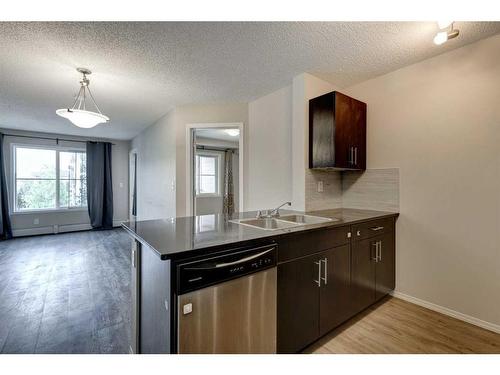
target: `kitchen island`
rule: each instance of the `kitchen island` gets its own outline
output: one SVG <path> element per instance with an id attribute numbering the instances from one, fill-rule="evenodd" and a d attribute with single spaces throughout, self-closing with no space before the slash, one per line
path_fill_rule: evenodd
<path id="1" fill-rule="evenodd" d="M 297 225 L 281 229 L 268 230 L 241 224 L 236 221 L 256 217 L 256 212 L 239 213 L 232 216 L 210 215 L 129 222 L 123 224 L 124 229 L 132 236 L 134 315 L 132 351 L 138 353 L 208 352 L 206 347 L 188 348 L 179 344 L 185 335 L 189 338 L 193 333 L 187 328 L 178 329 L 184 323 L 179 319 L 192 313 L 193 303 L 178 304 L 182 296 L 196 287 L 185 289 L 181 275 L 184 265 L 220 256 L 231 257 L 248 252 L 245 267 L 229 269 L 235 276 L 223 276 L 224 284 L 235 282 L 244 275 L 256 276 L 265 272 L 267 279 L 259 291 L 266 300 L 266 316 L 245 318 L 245 322 L 275 321 L 274 325 L 259 325 L 258 329 L 275 332 L 272 338 L 256 347 L 246 327 L 245 336 L 233 342 L 248 341 L 247 347 L 220 346 L 212 351 L 235 352 L 267 352 L 292 353 L 300 350 L 381 298 L 394 288 L 395 262 L 395 223 L 398 213 L 351 209 L 336 209 L 307 213 L 332 220 L 315 224 Z M 302 213 L 291 211 L 281 211 L 282 216 Z M 197 324 L 196 331 L 206 328 Z M 248 311 L 252 310 L 254 303 L 248 306 Z M 224 327 L 210 327 L 213 331 Z M 259 253 L 249 251 L 259 249 Z M 227 325 L 232 323 L 226 319 Z"/>

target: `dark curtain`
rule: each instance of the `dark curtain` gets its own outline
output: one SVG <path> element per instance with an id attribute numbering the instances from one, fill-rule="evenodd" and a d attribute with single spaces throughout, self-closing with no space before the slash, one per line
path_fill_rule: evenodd
<path id="1" fill-rule="evenodd" d="M 8 194 L 6 180 L 4 161 L 3 144 L 4 139 L 4 135 L 0 132 L 0 207 L 1 212 L 0 219 L 0 239 L 8 239 L 12 238 L 12 230 L 10 218 L 9 214 L 8 199 Z"/>
<path id="2" fill-rule="evenodd" d="M 86 171 L 87 175 L 87 203 L 91 226 L 95 229 L 111 229 L 113 226 L 113 202 L 112 179 L 112 168 L 111 164 L 112 156 L 112 144 L 107 142 L 93 142 L 89 141 L 86 145 L 87 159 L 87 166 Z"/>

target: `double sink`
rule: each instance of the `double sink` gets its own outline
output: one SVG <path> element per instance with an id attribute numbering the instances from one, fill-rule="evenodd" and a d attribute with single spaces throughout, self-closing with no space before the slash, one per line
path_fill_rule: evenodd
<path id="1" fill-rule="evenodd" d="M 297 214 L 287 215 L 276 217 L 270 217 L 247 219 L 232 220 L 231 222 L 265 230 L 275 230 L 291 228 L 299 226 L 311 225 L 337 221 L 338 219 L 327 218 L 309 215 Z"/>

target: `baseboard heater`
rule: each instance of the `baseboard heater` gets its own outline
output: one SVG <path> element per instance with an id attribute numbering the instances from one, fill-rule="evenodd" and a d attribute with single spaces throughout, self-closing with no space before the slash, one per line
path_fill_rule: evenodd
<path id="1" fill-rule="evenodd" d="M 39 235 L 64 233 L 78 231 L 90 230 L 93 228 L 88 224 L 67 224 L 61 225 L 57 224 L 49 226 L 33 227 L 34 228 L 13 229 L 13 237 L 18 237 Z M 123 221 L 113 221 L 113 227 L 120 227 Z"/>

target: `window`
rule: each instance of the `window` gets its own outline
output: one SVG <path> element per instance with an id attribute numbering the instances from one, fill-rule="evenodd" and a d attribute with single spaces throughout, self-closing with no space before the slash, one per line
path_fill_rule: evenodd
<path id="1" fill-rule="evenodd" d="M 87 205 L 86 198 L 86 152 L 64 151 L 59 151 L 59 197 L 58 199 L 60 208 L 66 208 L 83 207 Z"/>
<path id="2" fill-rule="evenodd" d="M 78 208 L 86 207 L 86 153 L 80 150 L 50 149 L 14 146 L 14 168 L 15 174 L 14 181 L 14 211 L 19 212 L 33 210 L 48 210 Z"/>
<path id="3" fill-rule="evenodd" d="M 196 153 L 196 179 L 195 183 L 197 196 L 210 195 L 218 196 L 220 188 L 219 176 L 220 160 L 220 155 L 209 153 Z"/>

